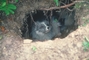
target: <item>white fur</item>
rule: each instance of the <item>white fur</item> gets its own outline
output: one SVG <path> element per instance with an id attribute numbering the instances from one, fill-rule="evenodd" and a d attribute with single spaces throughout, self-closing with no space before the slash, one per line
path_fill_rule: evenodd
<path id="1" fill-rule="evenodd" d="M 40 32 L 35 29 L 36 25 L 32 28 L 32 38 L 38 40 L 49 40 L 53 38 L 57 35 L 60 35 L 60 25 L 59 27 L 60 24 L 56 21 L 54 21 L 54 17 L 51 21 L 52 22 L 51 26 L 47 26 L 46 23 L 49 21 L 44 22 L 46 21 L 38 22 L 36 22 L 42 24 L 46 27 L 45 30 L 49 32 L 45 32 L 47 33 Z M 47 28 L 50 27 L 50 29 Z"/>

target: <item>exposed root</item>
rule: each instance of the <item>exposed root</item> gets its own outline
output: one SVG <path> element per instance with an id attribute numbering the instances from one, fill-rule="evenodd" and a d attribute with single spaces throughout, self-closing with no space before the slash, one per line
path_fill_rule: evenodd
<path id="1" fill-rule="evenodd" d="M 30 11 L 30 15 L 31 19 L 34 23 L 35 24 L 36 24 L 31 13 Z"/>
<path id="2" fill-rule="evenodd" d="M 63 6 L 57 7 L 45 8 L 41 8 L 38 10 L 48 10 L 46 11 L 52 10 L 64 8 L 67 8 L 75 4 L 77 1 L 74 1 L 74 2 Z"/>

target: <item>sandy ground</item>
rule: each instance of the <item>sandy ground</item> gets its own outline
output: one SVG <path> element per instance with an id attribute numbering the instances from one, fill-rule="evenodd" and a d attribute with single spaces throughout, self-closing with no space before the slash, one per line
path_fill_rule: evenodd
<path id="1" fill-rule="evenodd" d="M 3 35 L 3 39 L 1 40 L 0 41 L 0 47 L 1 45 L 0 50 L 0 60 L 85 60 L 89 59 L 89 51 L 84 51 L 83 48 L 82 43 L 84 40 L 84 36 L 88 37 L 89 39 L 89 31 L 88 27 L 89 29 L 89 23 L 88 25 L 84 27 L 80 27 L 76 30 L 68 35 L 67 37 L 63 39 L 57 38 L 54 40 L 50 40 L 42 42 L 38 41 L 34 42 L 31 41 L 33 40 L 26 39 L 24 40 L 22 39 L 17 35 L 13 33 L 9 32 Z"/>

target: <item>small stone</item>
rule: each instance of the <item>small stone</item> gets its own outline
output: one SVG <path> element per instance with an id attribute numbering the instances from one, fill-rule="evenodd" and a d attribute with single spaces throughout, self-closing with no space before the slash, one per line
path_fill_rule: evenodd
<path id="1" fill-rule="evenodd" d="M 28 39 L 24 39 L 23 43 L 27 44 L 32 42 L 32 40 Z"/>

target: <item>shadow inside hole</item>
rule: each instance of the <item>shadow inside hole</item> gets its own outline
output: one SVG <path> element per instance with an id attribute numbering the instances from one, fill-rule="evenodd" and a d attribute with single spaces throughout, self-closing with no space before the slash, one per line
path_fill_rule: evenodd
<path id="1" fill-rule="evenodd" d="M 53 10 L 51 15 L 51 11 L 45 12 L 46 13 L 42 12 L 44 11 L 38 10 L 35 12 L 31 14 L 30 13 L 26 15 L 26 16 L 24 20 L 22 28 L 21 26 L 22 36 L 23 38 L 35 40 L 42 40 L 40 41 L 46 40 L 50 40 L 51 38 L 51 40 L 57 37 L 64 38 L 71 32 L 76 29 L 77 29 L 78 25 L 76 24 L 77 22 L 76 23 L 74 16 L 75 18 L 75 11 L 73 11 L 71 12 L 66 9 L 62 9 L 60 12 L 56 12 L 60 10 Z M 45 26 L 43 23 L 43 22 L 46 24 Z M 45 33 L 44 34 L 44 35 L 41 34 Z M 36 26 L 37 26 L 39 27 L 35 27 Z M 34 29 L 36 28 L 37 30 Z"/>

